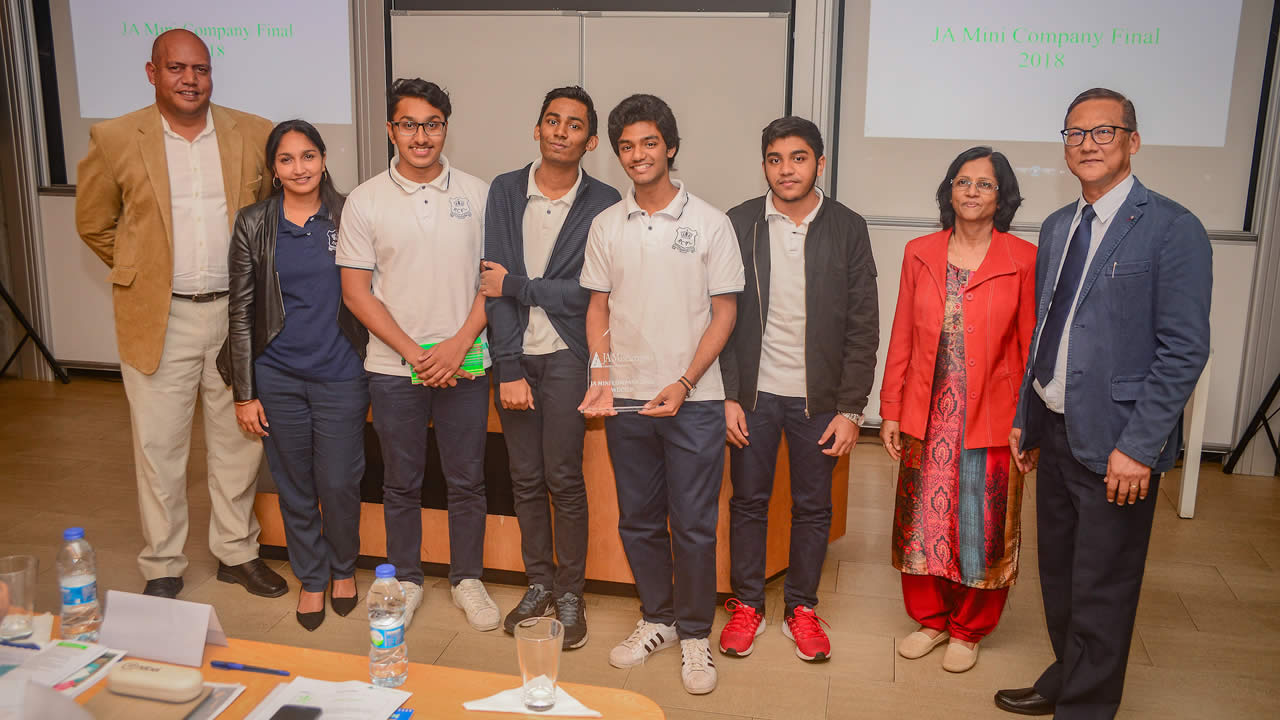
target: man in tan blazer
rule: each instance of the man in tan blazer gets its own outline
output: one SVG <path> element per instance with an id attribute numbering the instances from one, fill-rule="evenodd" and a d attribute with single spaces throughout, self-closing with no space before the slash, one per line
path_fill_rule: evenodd
<path id="1" fill-rule="evenodd" d="M 219 562 L 218 580 L 241 583 L 252 594 L 276 598 L 288 591 L 284 580 L 257 557 L 259 526 L 253 512 L 256 479 L 263 452 L 260 440 L 237 428 L 232 394 L 220 378 L 214 362 L 228 332 L 228 247 L 236 210 L 265 196 L 269 190 L 263 152 L 271 124 L 265 118 L 210 104 L 211 62 L 206 44 L 188 30 L 171 30 L 157 37 L 145 70 L 155 89 L 156 104 L 92 127 L 88 154 L 79 165 L 76 212 L 79 236 L 109 267 L 122 376 L 129 402 L 140 508 L 145 546 L 138 559 L 147 594 L 172 597 L 182 590 L 188 520 L 186 492 L 191 430 L 197 393 L 203 407 L 211 513 L 208 542 Z"/>

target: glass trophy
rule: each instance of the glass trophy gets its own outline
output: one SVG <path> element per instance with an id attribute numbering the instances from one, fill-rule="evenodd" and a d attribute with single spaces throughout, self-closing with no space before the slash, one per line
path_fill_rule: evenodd
<path id="1" fill-rule="evenodd" d="M 588 338 L 588 387 L 583 412 L 589 416 L 618 413 L 638 412 L 664 388 L 679 378 L 685 368 L 674 369 L 689 359 L 666 357 L 657 350 L 664 345 L 659 338 L 647 336 L 640 328 L 654 323 L 641 324 L 638 318 L 618 311 L 616 304 L 611 309 L 609 329 L 599 338 Z M 639 315 L 647 309 L 640 308 Z"/>

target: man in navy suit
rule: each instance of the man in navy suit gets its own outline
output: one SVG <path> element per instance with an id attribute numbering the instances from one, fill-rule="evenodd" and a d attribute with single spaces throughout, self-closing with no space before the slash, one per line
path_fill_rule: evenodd
<path id="1" fill-rule="evenodd" d="M 1078 95 L 1068 108 L 1063 134 L 1067 166 L 1081 183 L 1081 199 L 1053 213 L 1042 225 L 1036 271 L 1037 321 L 1010 440 L 1015 460 L 1024 472 L 1034 467 L 1038 448 L 1037 511 L 1041 588 L 1055 659 L 1032 687 L 998 691 L 995 705 L 1010 712 L 1066 718 L 1113 718 L 1120 703 L 1161 473 L 1172 468 L 1181 448 L 1181 414 L 1208 357 L 1212 251 L 1202 223 L 1184 207 L 1146 188 L 1131 174 L 1130 161 L 1141 145 L 1133 103 L 1116 91 L 1094 88 Z"/>

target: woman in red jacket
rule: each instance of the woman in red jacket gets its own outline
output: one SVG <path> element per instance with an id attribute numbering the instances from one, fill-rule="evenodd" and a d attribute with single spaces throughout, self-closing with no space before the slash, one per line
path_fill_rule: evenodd
<path id="1" fill-rule="evenodd" d="M 1020 538 L 1021 476 L 1011 462 L 1008 439 L 1035 318 L 1034 293 L 1036 247 L 1006 232 L 1021 201 L 1016 179 L 1006 157 L 988 147 L 975 147 L 957 156 L 936 192 L 944 230 L 912 240 L 906 247 L 881 396 L 882 438 L 887 453 L 900 464 L 893 533 L 892 564 L 901 571 L 906 610 L 922 627 L 899 642 L 899 654 L 914 660 L 950 639 L 943 663 L 944 670 L 963 673 L 977 662 L 978 642 L 995 628 L 1017 571 Z"/>

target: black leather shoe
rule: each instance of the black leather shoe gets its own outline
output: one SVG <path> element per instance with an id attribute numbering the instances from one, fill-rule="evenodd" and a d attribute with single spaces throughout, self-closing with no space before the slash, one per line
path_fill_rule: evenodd
<path id="1" fill-rule="evenodd" d="M 994 696 L 995 704 L 999 709 L 1016 714 L 1029 715 L 1054 715 L 1055 707 L 1053 702 L 1043 697 L 1032 687 L 1000 690 Z"/>
<path id="2" fill-rule="evenodd" d="M 220 562 L 217 573 L 217 579 L 223 582 L 240 584 L 251 594 L 271 598 L 283 596 L 288 592 L 288 587 L 284 579 L 277 573 L 272 570 L 258 557 L 245 563 L 231 567 Z"/>
<path id="3" fill-rule="evenodd" d="M 313 631 L 321 625 L 325 618 L 325 611 L 322 605 L 321 610 L 314 612 L 303 612 L 295 611 L 296 616 L 298 623 L 308 631 Z"/>
<path id="4" fill-rule="evenodd" d="M 147 581 L 143 593 L 144 595 L 168 598 L 175 598 L 180 593 L 184 586 L 182 577 L 163 577 Z"/>
<path id="5" fill-rule="evenodd" d="M 356 606 L 359 600 L 358 590 L 356 595 L 349 597 L 345 597 L 331 596 L 331 605 L 334 611 L 340 616 L 346 617 Z"/>

